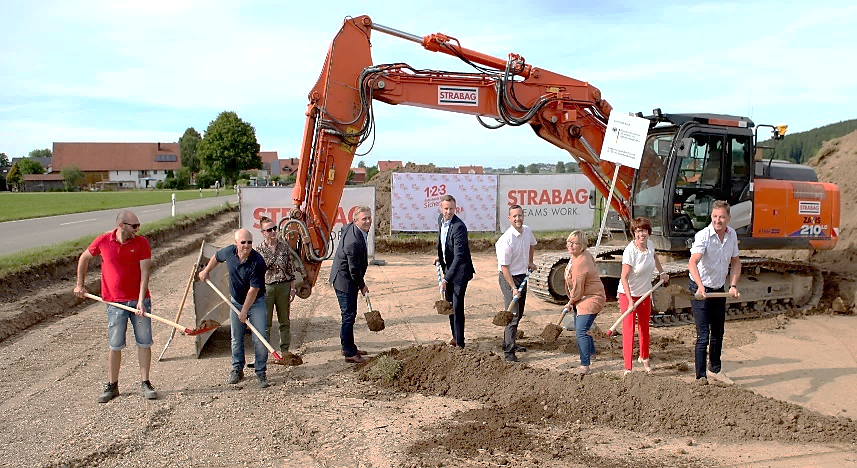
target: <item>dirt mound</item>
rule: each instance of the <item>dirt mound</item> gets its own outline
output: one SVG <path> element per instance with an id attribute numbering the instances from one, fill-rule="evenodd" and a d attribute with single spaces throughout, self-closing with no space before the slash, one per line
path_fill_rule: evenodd
<path id="1" fill-rule="evenodd" d="M 458 416 L 458 420 L 479 419 L 481 427 L 505 428 L 507 424 L 542 424 L 596 426 L 670 436 L 710 437 L 726 441 L 741 441 L 751 439 L 790 442 L 857 443 L 857 424 L 850 419 L 822 415 L 796 405 L 764 397 L 739 387 L 702 386 L 669 377 L 655 377 L 636 372 L 623 379 L 614 374 L 597 373 L 585 377 L 505 362 L 501 356 L 477 353 L 442 345 L 406 349 L 395 356 L 403 362 L 399 377 L 391 385 L 405 391 L 485 402 L 489 411 L 473 411 Z M 457 430 L 435 439 L 435 443 L 468 447 L 472 450 L 498 448 L 495 435 L 490 431 Z M 517 450 L 517 445 L 506 444 L 501 448 L 512 451 Z"/>
<path id="2" fill-rule="evenodd" d="M 857 152 L 857 132 L 853 132 L 842 137 L 826 142 L 819 151 L 807 164 L 815 168 L 819 181 L 835 183 L 840 190 L 841 206 L 840 231 L 838 244 L 834 250 L 815 252 L 811 257 L 811 261 L 837 273 L 849 275 L 857 275 L 857 246 L 854 241 L 857 230 L 857 212 L 848 208 L 857 204 L 857 167 L 854 163 Z"/>
<path id="3" fill-rule="evenodd" d="M 376 234 L 379 236 L 385 236 L 390 234 L 391 217 L 391 197 L 392 173 L 397 172 L 420 173 L 439 173 L 444 171 L 432 164 L 426 165 L 422 165 L 409 162 L 401 168 L 394 170 L 381 171 L 372 177 L 366 184 L 376 186 L 376 204 L 375 219 Z"/>

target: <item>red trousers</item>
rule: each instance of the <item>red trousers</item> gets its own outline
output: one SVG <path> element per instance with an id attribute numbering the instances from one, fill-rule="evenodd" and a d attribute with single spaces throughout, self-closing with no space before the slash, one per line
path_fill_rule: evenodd
<path id="1" fill-rule="evenodd" d="M 623 319 L 622 329 L 623 345 L 623 354 L 625 369 L 632 370 L 635 327 L 635 321 L 639 329 L 639 357 L 643 359 L 650 359 L 649 348 L 650 340 L 649 329 L 652 303 L 650 296 L 638 305 L 636 309 Z M 618 298 L 621 312 L 623 313 L 640 297 L 632 297 L 630 303 L 626 294 L 620 293 Z"/>

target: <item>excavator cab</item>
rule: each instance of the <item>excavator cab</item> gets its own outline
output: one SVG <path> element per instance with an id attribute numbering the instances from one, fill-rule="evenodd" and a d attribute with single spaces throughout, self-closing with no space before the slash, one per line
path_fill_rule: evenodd
<path id="1" fill-rule="evenodd" d="M 662 114 L 652 118 L 654 126 L 647 137 L 640 168 L 636 175 L 631 216 L 645 216 L 651 220 L 653 229 L 652 239 L 659 250 L 687 251 L 695 233 L 710 223 L 711 208 L 715 200 L 726 200 L 733 206 L 731 226 L 740 234 L 750 233 L 752 208 L 750 186 L 752 175 L 753 124 L 746 118 L 705 114 Z"/>

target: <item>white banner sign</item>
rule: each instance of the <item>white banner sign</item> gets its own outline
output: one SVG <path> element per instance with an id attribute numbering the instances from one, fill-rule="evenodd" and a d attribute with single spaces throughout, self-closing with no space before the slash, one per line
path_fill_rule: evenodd
<path id="1" fill-rule="evenodd" d="M 639 168 L 650 121 L 644 118 L 632 116 L 618 112 L 611 112 L 600 156 L 602 159 L 637 169 Z"/>
<path id="2" fill-rule="evenodd" d="M 590 207 L 590 195 L 594 190 L 594 186 L 583 174 L 558 174 L 554 175 L 524 174 L 500 174 L 499 181 L 498 218 L 502 232 L 509 228 L 508 207 L 516 204 L 522 206 L 525 216 L 524 223 L 534 231 L 571 231 L 577 229 L 587 229 L 592 227 L 595 214 L 594 208 Z"/>
<path id="3" fill-rule="evenodd" d="M 456 198 L 457 216 L 463 220 L 469 231 L 496 231 L 496 209 L 497 175 L 426 173 L 405 173 L 393 172 L 392 177 L 391 204 L 392 208 L 391 227 L 392 231 L 437 231 L 440 212 L 441 196 L 448 194 Z"/>
<path id="4" fill-rule="evenodd" d="M 241 187 L 239 201 L 239 226 L 248 229 L 253 235 L 255 245 L 262 241 L 262 237 L 258 221 L 263 215 L 267 216 L 277 223 L 293 208 L 292 195 L 293 187 Z M 333 221 L 334 225 L 331 235 L 332 247 L 334 253 L 338 244 L 340 227 L 353 221 L 354 211 L 359 204 L 369 206 L 372 210 L 373 223 L 370 229 L 368 251 L 369 258 L 374 258 L 375 250 L 374 242 L 375 238 L 375 186 L 366 186 L 364 187 L 345 187 L 340 203 Z"/>

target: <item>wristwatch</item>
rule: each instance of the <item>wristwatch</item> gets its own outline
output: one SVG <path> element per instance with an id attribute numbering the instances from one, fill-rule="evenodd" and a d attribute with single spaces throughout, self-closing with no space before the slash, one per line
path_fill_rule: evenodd
<path id="1" fill-rule="evenodd" d="M 733 284 L 733 285 L 730 286 L 730 290 L 732 288 L 736 288 L 737 290 L 737 286 Z"/>

